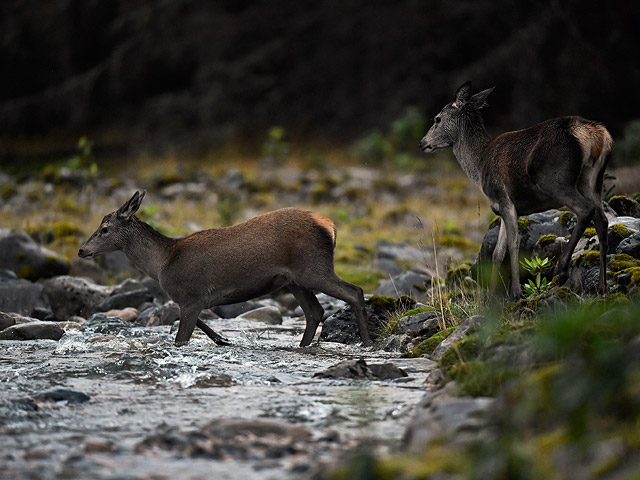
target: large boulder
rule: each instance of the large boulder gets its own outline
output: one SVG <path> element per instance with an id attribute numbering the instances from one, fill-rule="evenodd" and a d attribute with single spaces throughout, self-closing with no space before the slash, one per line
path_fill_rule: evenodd
<path id="1" fill-rule="evenodd" d="M 69 262 L 57 253 L 44 247 L 33 240 L 27 233 L 20 231 L 11 231 L 0 229 L 0 268 L 12 269 L 19 277 L 34 281 L 43 278 L 50 278 L 59 275 L 66 275 L 70 268 Z"/>
<path id="2" fill-rule="evenodd" d="M 0 312 L 12 312 L 24 315 L 31 315 L 37 308 L 50 309 L 50 304 L 43 285 L 39 283 L 35 283 L 22 279 L 18 280 L 0 281 Z"/>
<path id="3" fill-rule="evenodd" d="M 64 332 L 62 328 L 56 322 L 36 321 L 13 325 L 0 331 L 0 340 L 30 340 L 45 339 L 58 340 L 63 336 Z"/>
<path id="4" fill-rule="evenodd" d="M 49 299 L 55 317 L 59 320 L 65 320 L 72 316 L 79 316 L 87 318 L 96 311 L 96 307 L 112 293 L 113 287 L 97 285 L 86 279 L 68 276 L 60 276 L 47 280 L 43 283 L 45 291 Z"/>

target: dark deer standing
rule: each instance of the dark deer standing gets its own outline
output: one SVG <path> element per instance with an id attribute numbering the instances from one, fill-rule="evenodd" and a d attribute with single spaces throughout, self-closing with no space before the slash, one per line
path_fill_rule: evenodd
<path id="1" fill-rule="evenodd" d="M 122 207 L 104 217 L 99 227 L 78 251 L 80 257 L 87 258 L 122 249 L 130 261 L 142 271 L 158 281 L 164 290 L 180 306 L 180 321 L 175 343 L 179 347 L 188 342 L 196 325 L 218 344 L 228 343 L 197 317 L 202 309 L 215 305 L 241 302 L 286 286 L 299 302 L 305 315 L 306 327 L 300 345 L 305 347 L 311 343 L 324 312 L 312 290 L 318 290 L 348 303 L 356 314 L 362 341 L 366 344 L 370 343 L 366 320 L 365 305 L 362 289 L 339 278 L 334 272 L 333 257 L 337 230 L 330 219 L 312 212 L 294 208 L 287 208 L 264 214 L 230 227 L 200 231 L 183 238 L 173 239 L 161 234 L 135 216 L 146 192 L 137 192 Z"/>
<path id="2" fill-rule="evenodd" d="M 435 118 L 434 123 L 420 143 L 420 149 L 430 153 L 453 145 L 454 154 L 464 171 L 482 190 L 489 200 L 491 208 L 502 219 L 496 247 L 493 254 L 493 285 L 497 284 L 497 267 L 503 260 L 508 246 L 511 266 L 511 298 L 518 298 L 521 294 L 518 257 L 518 216 L 565 206 L 577 213 L 577 224 L 556 265 L 556 270 L 561 282 L 566 281 L 571 257 L 578 241 L 591 221 L 594 221 L 600 245 L 599 289 L 606 293 L 607 220 L 601 202 L 604 172 L 613 141 L 604 125 L 575 116 L 554 118 L 522 130 L 504 133 L 492 139 L 488 135 L 480 112 L 493 88 L 471 95 L 471 82 L 466 82 L 458 90 L 452 103 L 447 104 Z"/>

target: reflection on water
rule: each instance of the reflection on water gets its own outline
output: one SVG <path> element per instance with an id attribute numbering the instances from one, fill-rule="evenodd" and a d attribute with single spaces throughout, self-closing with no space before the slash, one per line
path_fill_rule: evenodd
<path id="1" fill-rule="evenodd" d="M 295 475 L 277 464 L 259 471 L 250 462 L 195 459 L 170 454 L 155 456 L 151 461 L 147 455 L 134 453 L 135 445 L 163 424 L 181 429 L 197 428 L 214 418 L 265 418 L 308 427 L 318 437 L 330 429 L 337 431 L 342 439 L 374 436 L 392 444 L 401 437 L 413 407 L 423 394 L 422 382 L 427 365 L 419 360 L 393 359 L 394 363 L 408 370 L 410 380 L 381 382 L 314 379 L 313 374 L 347 358 L 363 356 L 370 364 L 392 355 L 381 352 L 363 351 L 360 347 L 326 343 L 298 349 L 301 322 L 286 318 L 283 326 L 269 326 L 241 320 L 216 320 L 213 326 L 234 341 L 232 346 L 218 347 L 202 334 L 196 333 L 188 345 L 179 349 L 173 346 L 173 336 L 168 327 L 139 327 L 111 318 L 108 322 L 87 324 L 83 330 L 69 329 L 60 341 L 0 342 L 0 439 L 3 445 L 2 463 L 12 478 L 174 478 L 183 474 L 187 466 L 191 478 L 227 478 L 285 478 Z M 55 387 L 62 387 L 90 394 L 91 401 L 80 404 L 48 403 L 33 400 L 42 392 Z M 108 452 L 92 452 L 89 445 L 112 444 Z"/>

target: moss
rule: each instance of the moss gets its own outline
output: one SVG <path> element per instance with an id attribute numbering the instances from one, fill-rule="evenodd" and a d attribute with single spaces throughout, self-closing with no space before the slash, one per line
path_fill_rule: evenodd
<path id="1" fill-rule="evenodd" d="M 613 259 L 608 262 L 609 272 L 621 272 L 628 269 L 636 267 L 640 267 L 640 261 L 626 254 L 616 254 Z"/>
<path id="2" fill-rule="evenodd" d="M 573 266 L 583 263 L 581 264 L 586 268 L 590 268 L 599 265 L 600 261 L 600 251 L 587 251 L 576 258 L 573 262 Z"/>
<path id="3" fill-rule="evenodd" d="M 471 335 L 457 342 L 450 348 L 449 348 L 437 365 L 442 368 L 448 368 L 459 363 L 470 361 L 476 359 L 481 350 L 481 344 L 477 336 L 478 335 Z"/>
<path id="4" fill-rule="evenodd" d="M 0 197 L 1 199 L 6 201 L 17 193 L 17 189 L 16 188 L 13 184 L 9 183 L 4 183 L 0 188 Z"/>
<path id="5" fill-rule="evenodd" d="M 458 383 L 458 392 L 460 395 L 479 396 L 495 396 L 503 384 L 507 381 L 519 377 L 519 372 L 515 370 L 505 368 L 500 365 L 493 362 L 483 361 L 471 361 L 458 364 L 453 366 L 448 373 L 448 377 Z"/>
<path id="6" fill-rule="evenodd" d="M 563 300 L 576 299 L 577 296 L 578 295 L 574 292 L 569 288 L 565 286 L 561 286 L 556 289 L 556 290 L 552 292 L 552 295 Z"/>
<path id="7" fill-rule="evenodd" d="M 541 247 L 544 247 L 553 243 L 557 238 L 557 236 L 553 234 L 545 234 L 547 235 L 543 235 L 537 240 L 537 245 Z"/>
<path id="8" fill-rule="evenodd" d="M 501 222 L 501 218 L 499 216 L 495 216 L 491 221 L 489 225 L 489 229 L 491 229 L 499 226 Z"/>
<path id="9" fill-rule="evenodd" d="M 460 235 L 454 234 L 445 234 L 440 236 L 439 241 L 440 245 L 445 246 L 461 248 L 477 248 L 476 244 L 467 238 Z"/>
<path id="10" fill-rule="evenodd" d="M 466 277 L 471 275 L 471 267 L 468 265 L 462 265 L 448 271 L 445 278 L 445 283 L 449 284 L 454 283 L 459 283 L 463 281 Z"/>
<path id="11" fill-rule="evenodd" d="M 589 228 L 586 228 L 583 234 L 583 236 L 587 238 L 591 238 L 595 236 L 596 235 L 596 231 L 595 228 L 591 227 L 587 227 Z"/>
<path id="12" fill-rule="evenodd" d="M 624 225 L 622 224 L 613 224 L 615 225 L 610 225 L 608 228 L 609 232 L 612 232 L 616 235 L 623 239 L 627 238 L 635 233 L 635 232 Z"/>
<path id="13" fill-rule="evenodd" d="M 425 354 L 431 354 L 439 344 L 451 334 L 457 327 L 449 327 L 448 329 L 442 330 L 430 337 L 420 343 L 413 348 L 412 351 L 407 353 L 403 356 L 412 358 L 416 358 L 421 356 Z"/>
<path id="14" fill-rule="evenodd" d="M 535 222 L 531 220 L 524 217 L 520 217 L 518 221 L 518 228 L 520 232 L 522 232 L 526 230 L 532 222 L 535 223 Z"/>
<path id="15" fill-rule="evenodd" d="M 420 313 L 424 313 L 429 312 L 436 311 L 436 307 L 421 307 L 419 308 L 411 309 L 400 316 L 400 318 L 407 317 L 407 316 L 416 315 Z"/>
<path id="16" fill-rule="evenodd" d="M 562 225 L 566 227 L 568 227 L 571 223 L 575 221 L 576 217 L 576 215 L 571 212 L 567 211 L 563 211 L 560 215 L 558 219 L 558 222 Z"/>
<path id="17" fill-rule="evenodd" d="M 20 262 L 24 261 L 27 255 L 26 256 L 26 252 L 22 251 L 19 251 L 16 255 L 16 259 Z"/>
<path id="18" fill-rule="evenodd" d="M 19 278 L 22 278 L 31 279 L 35 277 L 35 269 L 36 268 L 31 265 L 22 265 L 24 266 L 20 267 L 16 273 Z"/>

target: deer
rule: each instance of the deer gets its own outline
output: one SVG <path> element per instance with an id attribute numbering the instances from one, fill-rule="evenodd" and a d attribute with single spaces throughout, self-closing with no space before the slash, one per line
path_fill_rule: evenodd
<path id="1" fill-rule="evenodd" d="M 518 220 L 520 216 L 564 206 L 577 213 L 577 223 L 557 262 L 554 273 L 560 285 L 568 280 L 568 269 L 575 247 L 588 225 L 593 220 L 600 245 L 599 290 L 606 294 L 607 229 L 609 224 L 602 205 L 602 189 L 605 170 L 613 143 L 611 136 L 603 124 L 575 116 L 568 116 L 550 119 L 525 129 L 504 133 L 492 138 L 487 134 L 481 112 L 493 87 L 471 95 L 472 87 L 471 82 L 466 82 L 458 88 L 453 102 L 449 103 L 435 116 L 433 124 L 419 143 L 419 149 L 428 154 L 452 146 L 453 153 L 464 172 L 482 191 L 489 201 L 490 207 L 501 220 L 497 243 L 492 256 L 493 269 L 491 284 L 494 290 L 498 282 L 498 269 L 508 248 L 510 259 L 511 283 L 509 293 L 512 300 L 520 297 Z"/>
<path id="2" fill-rule="evenodd" d="M 363 289 L 341 279 L 334 271 L 333 259 L 337 230 L 332 220 L 319 214 L 296 208 L 285 208 L 260 215 L 233 226 L 199 231 L 182 238 L 173 238 L 165 236 L 135 216 L 146 193 L 137 191 L 119 209 L 106 215 L 95 232 L 83 243 L 78 252 L 80 258 L 92 258 L 113 251 L 122 250 L 132 264 L 158 282 L 172 300 L 178 304 L 180 312 L 179 326 L 175 339 L 177 348 L 187 344 L 197 326 L 218 345 L 229 345 L 228 340 L 214 331 L 203 321 L 198 318 L 201 311 L 208 307 L 245 301 L 287 287 L 299 303 L 305 316 L 305 329 L 299 346 L 304 347 L 310 345 L 325 311 L 315 296 L 314 289 L 344 301 L 352 307 L 357 320 L 361 339 L 364 345 L 371 344 L 367 324 Z"/>

